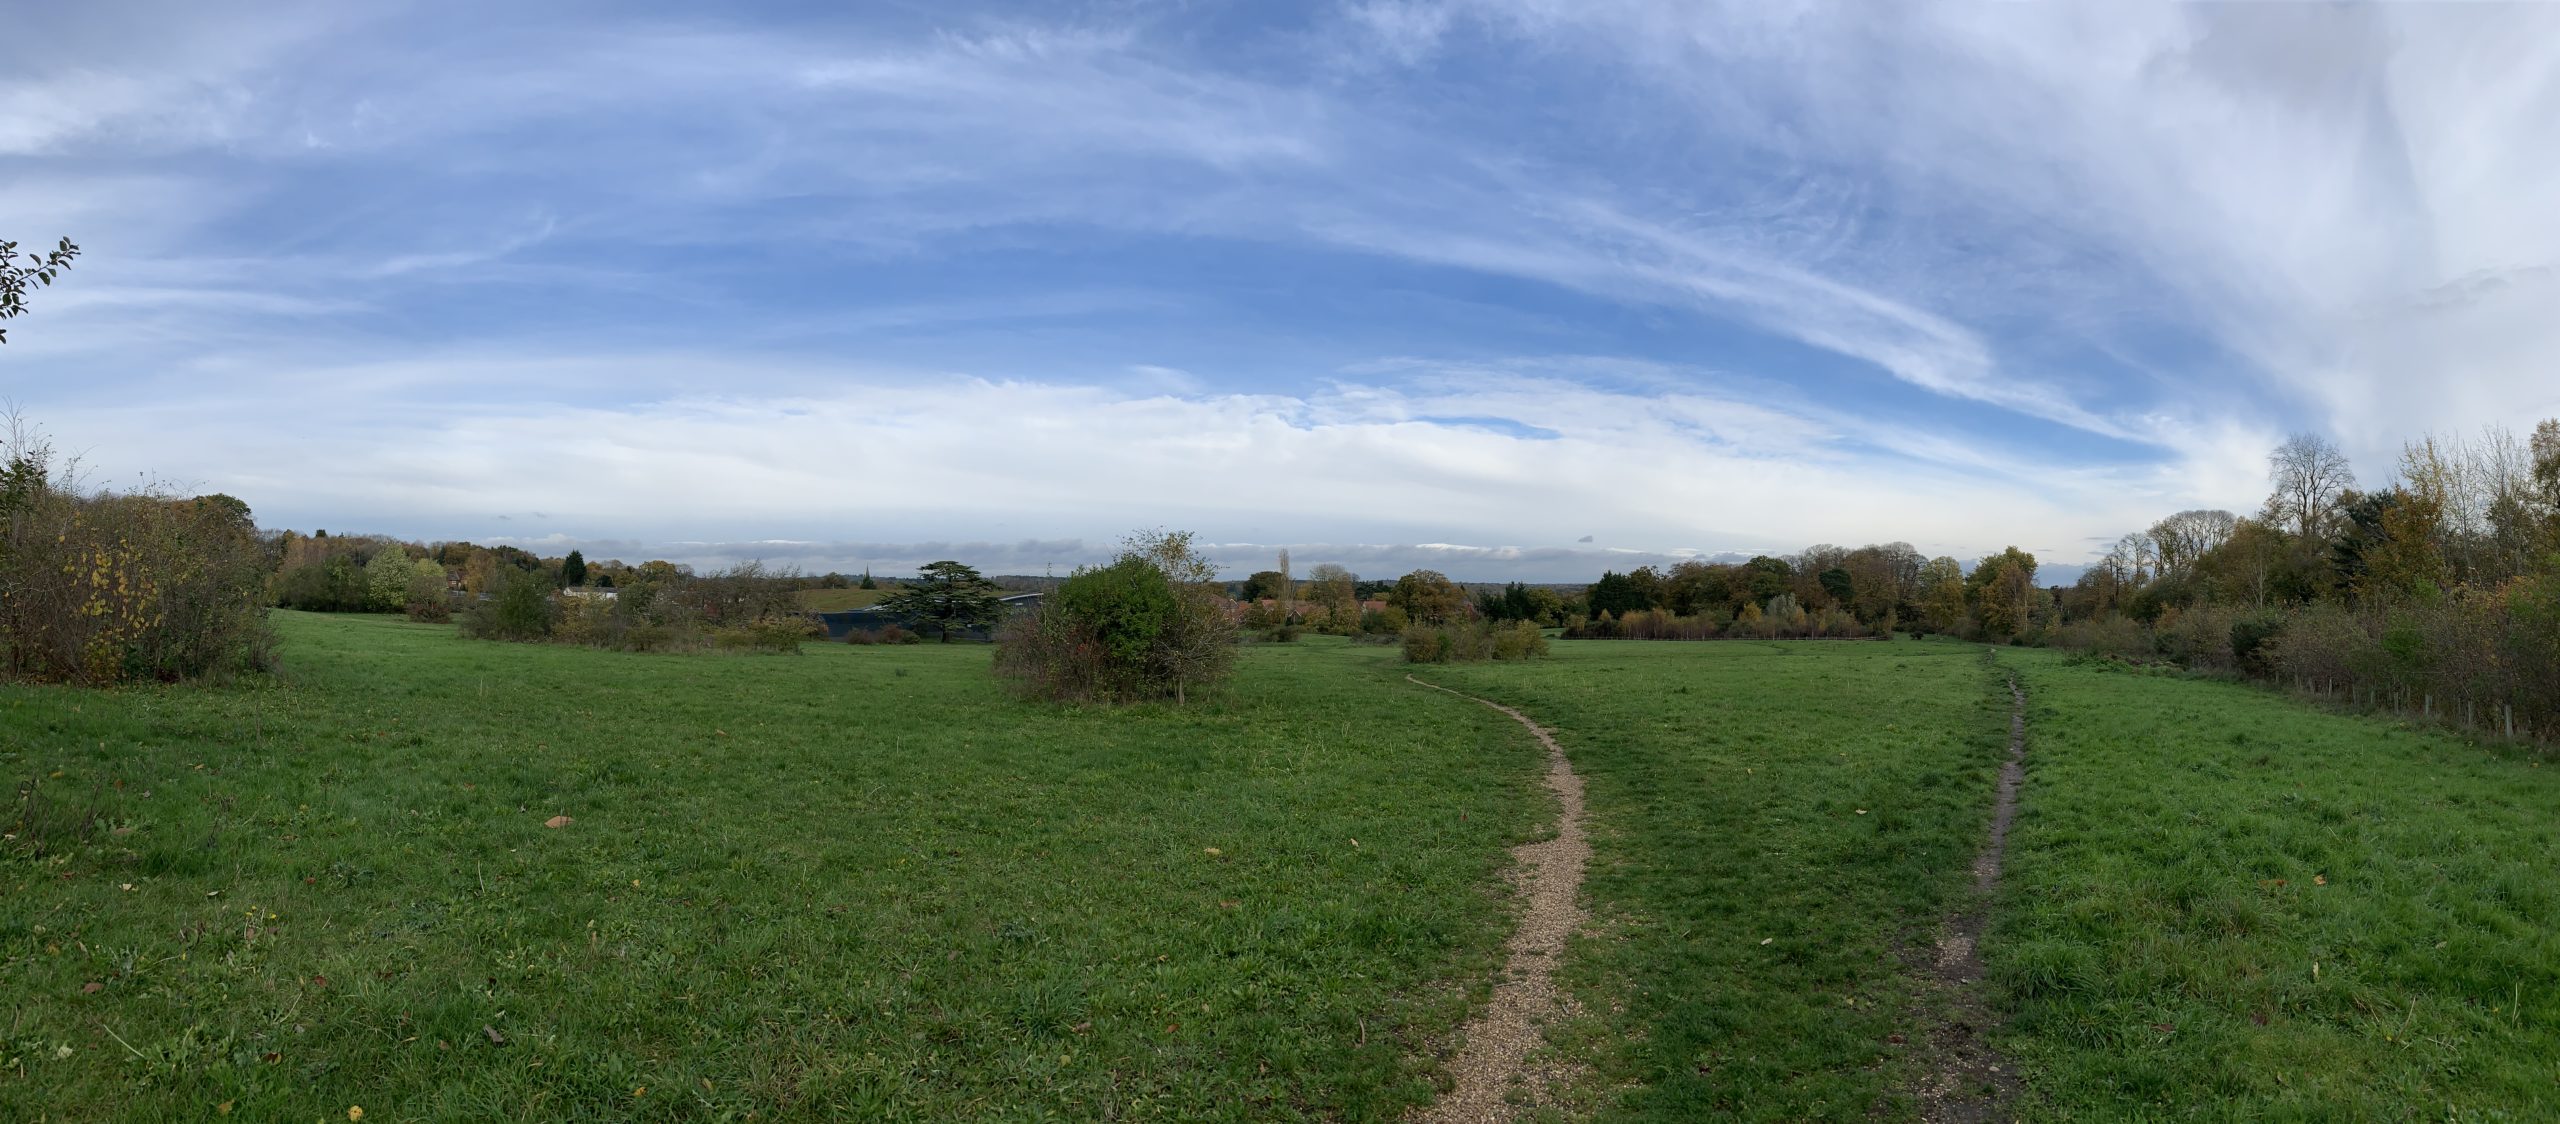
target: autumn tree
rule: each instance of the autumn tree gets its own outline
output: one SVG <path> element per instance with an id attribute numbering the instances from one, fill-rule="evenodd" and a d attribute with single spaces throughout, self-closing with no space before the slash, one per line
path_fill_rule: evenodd
<path id="1" fill-rule="evenodd" d="M 377 551 L 363 569 L 367 594 L 367 607 L 376 611 L 398 611 L 406 607 L 414 567 L 405 550 L 395 546 L 388 546 Z"/>
<path id="2" fill-rule="evenodd" d="M 1977 621 L 1987 633 L 2004 637 L 2015 636 L 2028 631 L 2033 603 L 2030 595 L 2037 564 L 2033 555 L 2012 546 L 1981 560 L 1966 579 L 1966 590 Z"/>
<path id="3" fill-rule="evenodd" d="M 1764 602 L 1777 594 L 1791 591 L 1795 570 L 1787 560 L 1763 555 L 1751 558 L 1741 565 L 1742 585 L 1735 591 L 1741 598 L 1755 602 Z"/>
<path id="4" fill-rule="evenodd" d="M 1959 563 L 1951 557 L 1942 556 L 1929 560 L 1922 568 L 1918 581 L 1921 618 L 1931 631 L 1950 634 L 1963 632 L 1969 620 L 1964 573 Z"/>
<path id="5" fill-rule="evenodd" d="M 1358 576 L 1339 564 L 1324 563 L 1311 568 L 1306 589 L 1308 597 L 1322 612 L 1327 630 L 1347 633 L 1356 630 L 1358 611 L 1356 593 Z"/>
<path id="6" fill-rule="evenodd" d="M 906 615 L 935 629 L 941 642 L 947 643 L 954 629 L 964 631 L 991 626 L 1001 613 L 996 586 L 974 568 L 953 560 L 931 562 L 920 569 L 918 578 L 878 603 L 879 610 Z"/>
<path id="7" fill-rule="evenodd" d="M 1463 589 L 1439 572 L 1430 570 L 1414 570 L 1399 579 L 1388 597 L 1390 603 L 1402 610 L 1413 624 L 1440 624 L 1455 619 L 1465 612 L 1467 600 Z"/>
<path id="8" fill-rule="evenodd" d="M 1977 617 L 1984 630 L 1993 636 L 2010 637 L 2026 632 L 2029 628 L 2034 590 L 2030 574 L 2013 563 L 2003 562 L 1993 569 L 1992 577 L 1976 591 L 1975 604 Z"/>

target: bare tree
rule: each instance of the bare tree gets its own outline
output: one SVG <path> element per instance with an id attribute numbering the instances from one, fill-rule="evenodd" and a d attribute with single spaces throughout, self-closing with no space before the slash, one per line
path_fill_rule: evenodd
<path id="1" fill-rule="evenodd" d="M 2237 517 L 2228 511 L 2198 509 L 2179 512 L 2154 523 L 2148 533 L 2162 578 L 2183 576 L 2207 553 L 2229 541 L 2237 524 Z"/>
<path id="2" fill-rule="evenodd" d="M 2270 454 L 2270 479 L 2274 489 L 2267 506 L 2275 521 L 2292 523 L 2297 534 L 2308 536 L 2326 529 L 2333 503 L 2339 495 L 2354 484 L 2353 470 L 2344 455 L 2325 437 L 2307 432 L 2294 434 Z"/>

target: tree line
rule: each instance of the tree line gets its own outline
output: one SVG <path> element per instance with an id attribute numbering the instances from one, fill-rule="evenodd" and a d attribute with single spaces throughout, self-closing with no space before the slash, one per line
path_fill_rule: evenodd
<path id="1" fill-rule="evenodd" d="M 2060 590 L 2029 638 L 2093 652 L 2273 679 L 2346 704 L 2432 717 L 2510 737 L 2560 738 L 2560 420 L 2544 420 L 2525 439 L 2494 427 L 2473 438 L 2423 437 L 2405 444 L 2390 479 L 2361 489 L 2348 461 L 2325 437 L 2297 434 L 2269 454 L 2269 495 L 2253 516 L 2207 510 L 2179 512 L 2124 537 L 2071 588 Z"/>

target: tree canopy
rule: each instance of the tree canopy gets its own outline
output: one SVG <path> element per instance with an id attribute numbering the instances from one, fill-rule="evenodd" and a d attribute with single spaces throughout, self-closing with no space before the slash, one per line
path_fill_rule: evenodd
<path id="1" fill-rule="evenodd" d="M 925 564 L 916 579 L 905 584 L 900 591 L 881 600 L 878 606 L 882 611 L 905 614 L 933 628 L 942 642 L 948 643 L 954 630 L 965 631 L 993 626 L 1001 612 L 996 586 L 972 567 L 951 559 Z"/>

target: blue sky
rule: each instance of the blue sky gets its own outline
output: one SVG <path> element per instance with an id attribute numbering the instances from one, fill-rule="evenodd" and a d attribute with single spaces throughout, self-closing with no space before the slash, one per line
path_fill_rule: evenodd
<path id="1" fill-rule="evenodd" d="M 1281 546 L 1382 577 L 1427 564 L 1466 578 L 1580 579 L 1649 559 L 1896 540 L 1968 559 L 2012 543 L 2067 564 L 2175 509 L 2257 506 L 2268 447 L 2296 428 L 2330 433 L 2379 481 L 2402 439 L 2560 415 L 2560 7 L 1865 5 L 1496 0 L 1230 5 L 1130 2 L 1079 5 L 78 4 L 18 13 L 0 50 L 0 238 L 81 241 L 88 256 L 0 345 L 0 390 L 110 484 L 147 474 L 248 499 L 266 525 L 587 548 L 591 554 L 896 570 L 948 555 L 1011 573 L 1092 560 L 1136 526 L 1190 527 L 1242 572 Z"/>

